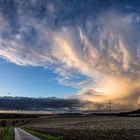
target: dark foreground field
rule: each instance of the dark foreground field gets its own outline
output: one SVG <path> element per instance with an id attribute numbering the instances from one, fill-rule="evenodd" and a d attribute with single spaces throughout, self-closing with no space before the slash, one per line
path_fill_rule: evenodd
<path id="1" fill-rule="evenodd" d="M 23 126 L 29 128 L 30 128 L 34 130 L 55 136 L 57 136 L 61 137 L 65 140 L 140 140 L 140 117 L 125 117 L 105 116 L 66 116 L 60 117 L 55 116 L 57 117 L 43 117 L 35 119 L 29 123 Z"/>
<path id="2" fill-rule="evenodd" d="M 87 129 L 83 130 L 79 129 L 64 129 L 58 128 L 60 129 L 56 128 L 58 129 L 53 128 L 45 129 L 37 128 L 39 129 L 35 129 L 37 130 L 44 133 L 55 136 L 60 137 L 61 137 L 65 140 L 140 140 L 140 131 L 136 129 L 135 131 L 135 129 L 131 129 L 127 130 L 123 129 L 105 130 L 93 130 Z"/>

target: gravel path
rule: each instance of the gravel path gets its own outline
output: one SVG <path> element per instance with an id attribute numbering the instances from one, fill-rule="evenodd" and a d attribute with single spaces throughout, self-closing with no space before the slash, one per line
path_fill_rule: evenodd
<path id="1" fill-rule="evenodd" d="M 20 128 L 14 128 L 15 138 L 15 140 L 42 140 L 34 136 Z"/>

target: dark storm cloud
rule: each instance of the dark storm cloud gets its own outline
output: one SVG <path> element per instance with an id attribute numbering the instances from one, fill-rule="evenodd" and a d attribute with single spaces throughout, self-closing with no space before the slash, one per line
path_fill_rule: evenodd
<path id="1" fill-rule="evenodd" d="M 4 109 L 9 110 L 46 110 L 53 109 L 51 110 L 56 109 L 63 109 L 68 108 L 66 109 L 75 108 L 79 109 L 79 108 L 84 106 L 84 105 L 89 102 L 83 102 L 77 99 L 69 99 L 53 98 L 37 98 L 21 97 L 0 97 L 0 109 L 2 110 L 6 110 Z"/>

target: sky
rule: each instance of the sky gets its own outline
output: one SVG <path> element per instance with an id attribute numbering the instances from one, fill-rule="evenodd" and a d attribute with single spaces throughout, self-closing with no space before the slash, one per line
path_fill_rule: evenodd
<path id="1" fill-rule="evenodd" d="M 0 95 L 4 96 L 8 95 L 15 96 L 44 97 L 75 98 L 82 100 L 87 100 L 97 104 L 104 104 L 111 100 L 116 108 L 137 108 L 139 104 L 140 88 L 140 16 L 140 4 L 139 0 L 86 0 L 21 0 L 1 0 L 0 3 Z"/>

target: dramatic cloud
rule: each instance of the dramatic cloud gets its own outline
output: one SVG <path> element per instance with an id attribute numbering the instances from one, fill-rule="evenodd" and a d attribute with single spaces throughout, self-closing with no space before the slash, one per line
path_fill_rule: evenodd
<path id="1" fill-rule="evenodd" d="M 133 9 L 133 5 L 124 4 L 116 2 L 117 6 L 113 5 L 110 0 L 106 3 L 110 4 L 107 6 L 102 2 L 93 1 L 93 4 L 88 0 L 84 2 L 80 1 L 80 5 L 77 0 L 68 2 L 64 1 L 59 2 L 57 1 L 52 2 L 48 0 L 41 2 L 34 0 L 26 2 L 21 0 L 21 1 L 14 0 L 11 2 L 2 3 L 0 17 L 0 57 L 18 65 L 27 66 L 29 65 L 34 66 L 41 66 L 48 69 L 52 69 L 54 72 L 59 74 L 58 81 L 62 84 L 78 88 L 77 98 L 84 100 L 88 100 L 98 104 L 104 104 L 110 100 L 114 103 L 114 108 L 126 108 L 124 109 L 136 108 L 140 94 L 140 80 L 139 82 L 140 74 L 140 42 L 139 37 L 140 33 L 140 29 L 139 25 L 140 21 L 140 16 L 137 11 Z M 81 76 L 85 77 L 80 79 Z M 2 9 L 8 9 L 5 11 Z"/>

